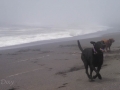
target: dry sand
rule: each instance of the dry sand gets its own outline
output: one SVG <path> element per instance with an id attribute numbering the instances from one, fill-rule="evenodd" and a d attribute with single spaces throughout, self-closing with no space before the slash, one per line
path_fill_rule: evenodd
<path id="1" fill-rule="evenodd" d="M 81 40 L 80 41 L 82 45 L 85 49 L 87 47 L 91 47 L 93 46 L 89 43 L 92 39 L 92 41 L 96 41 L 100 40 L 104 38 L 111 38 L 111 37 L 115 39 L 115 43 L 113 43 L 112 47 L 110 52 L 104 54 L 104 63 L 102 67 L 101 74 L 103 78 L 102 80 L 97 79 L 93 82 L 89 82 L 87 75 L 86 75 L 84 67 L 80 57 L 81 57 L 81 53 L 79 49 L 78 50 L 77 42 L 76 40 L 65 42 L 54 43 L 50 44 L 33 46 L 29 47 L 15 49 L 7 50 L 1 50 L 0 53 L 0 90 L 120 90 L 120 42 L 119 37 L 120 39 L 120 33 L 116 33 L 111 35 L 107 35 L 97 38 L 92 38 Z"/>

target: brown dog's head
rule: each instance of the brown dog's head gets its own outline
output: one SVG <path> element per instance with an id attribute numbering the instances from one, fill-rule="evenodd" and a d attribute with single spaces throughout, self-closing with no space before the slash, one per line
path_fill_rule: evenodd
<path id="1" fill-rule="evenodd" d="M 112 43 L 116 41 L 112 38 L 110 38 L 109 41 L 111 43 Z"/>

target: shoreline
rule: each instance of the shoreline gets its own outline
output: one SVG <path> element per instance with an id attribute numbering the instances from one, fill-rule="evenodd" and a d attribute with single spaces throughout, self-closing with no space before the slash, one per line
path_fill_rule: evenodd
<path id="1" fill-rule="evenodd" d="M 53 43 L 57 43 L 62 42 L 76 40 L 78 39 L 83 40 L 81 39 L 85 40 L 84 39 L 94 38 L 98 38 L 103 36 L 106 35 L 108 31 L 108 30 L 104 31 L 100 31 L 93 33 L 82 35 L 75 36 L 71 37 L 62 38 L 49 40 L 38 41 L 27 43 L 20 44 L 16 45 L 7 46 L 3 47 L 0 47 L 0 50 L 5 50 L 10 49 L 21 48 L 33 46 L 37 45 L 35 46 L 40 45 L 44 45 Z M 120 33 L 119 31 L 115 32 L 111 34 L 116 34 L 118 33 L 116 32 Z M 109 36 L 110 34 L 111 33 L 108 33 Z"/>

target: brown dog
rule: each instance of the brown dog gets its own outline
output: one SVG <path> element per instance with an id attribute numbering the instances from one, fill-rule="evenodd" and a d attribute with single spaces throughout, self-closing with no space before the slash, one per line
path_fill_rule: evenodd
<path id="1" fill-rule="evenodd" d="M 110 48 L 113 42 L 114 42 L 116 41 L 112 38 L 111 38 L 107 40 L 106 39 L 102 40 L 101 40 L 106 46 L 106 51 L 108 51 L 108 47 L 110 52 Z"/>

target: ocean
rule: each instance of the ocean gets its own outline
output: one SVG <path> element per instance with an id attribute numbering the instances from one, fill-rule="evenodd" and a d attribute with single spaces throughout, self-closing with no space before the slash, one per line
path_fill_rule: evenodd
<path id="1" fill-rule="evenodd" d="M 23 44 L 28 43 L 39 41 L 50 40 L 58 39 L 62 38 L 66 38 L 73 37 L 75 36 L 88 34 L 100 31 L 108 30 L 109 27 L 105 26 L 93 26 L 95 27 L 90 27 L 74 28 L 64 28 L 48 27 L 0 27 L 0 47 L 5 47 L 10 46 Z"/>

